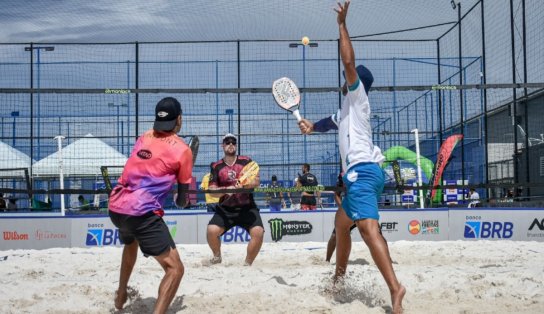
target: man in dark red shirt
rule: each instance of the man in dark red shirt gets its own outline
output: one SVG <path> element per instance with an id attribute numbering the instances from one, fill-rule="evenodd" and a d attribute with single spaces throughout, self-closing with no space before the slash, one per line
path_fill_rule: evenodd
<path id="1" fill-rule="evenodd" d="M 212 264 L 221 263 L 221 243 L 220 236 L 227 231 L 235 226 L 239 226 L 245 229 L 250 235 L 251 239 L 248 244 L 245 265 L 250 266 L 256 257 L 262 245 L 264 233 L 264 229 L 259 210 L 254 201 L 252 193 L 217 193 L 214 195 L 220 197 L 215 213 L 208 225 L 207 230 L 207 237 L 208 243 L 213 253 L 213 257 L 210 261 Z M 223 137 L 222 145 L 224 152 L 224 157 L 211 165 L 209 184 L 208 190 L 249 188 L 250 189 L 259 186 L 260 182 L 259 174 L 252 182 L 243 186 L 238 182 L 243 167 L 252 161 L 248 156 L 236 156 L 237 137 L 229 133 Z"/>

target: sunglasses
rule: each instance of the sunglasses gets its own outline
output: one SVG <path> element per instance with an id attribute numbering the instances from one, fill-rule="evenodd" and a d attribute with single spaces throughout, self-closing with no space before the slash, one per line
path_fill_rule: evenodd
<path id="1" fill-rule="evenodd" d="M 230 144 L 235 145 L 237 144 L 236 140 L 226 140 L 222 143 L 225 145 L 229 145 Z"/>

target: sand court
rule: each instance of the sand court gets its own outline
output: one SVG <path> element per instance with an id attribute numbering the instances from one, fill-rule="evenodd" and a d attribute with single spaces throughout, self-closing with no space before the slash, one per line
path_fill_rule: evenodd
<path id="1" fill-rule="evenodd" d="M 384 282 L 373 262 L 367 249 L 361 242 L 354 243 L 347 276 L 343 282 L 333 287 L 331 279 L 334 269 L 334 256 L 331 264 L 324 261 L 326 244 L 318 242 L 299 243 L 265 243 L 252 268 L 243 266 L 246 246 L 242 244 L 223 245 L 223 264 L 203 266 L 211 254 L 206 245 L 178 245 L 185 268 L 185 275 L 169 313 L 387 313 L 391 310 L 389 296 Z M 420 242 L 398 241 L 389 243 L 397 275 L 407 290 L 404 305 L 405 313 L 544 313 L 544 242 L 485 241 L 472 242 L 466 241 Z M 12 250 L 0 252 L 0 313 L 114 313 L 113 294 L 118 282 L 118 270 L 122 249 L 115 247 L 34 250 Z M 155 260 L 139 255 L 130 283 L 129 300 L 121 313 L 148 313 L 152 311 L 159 283 L 164 273 Z"/>

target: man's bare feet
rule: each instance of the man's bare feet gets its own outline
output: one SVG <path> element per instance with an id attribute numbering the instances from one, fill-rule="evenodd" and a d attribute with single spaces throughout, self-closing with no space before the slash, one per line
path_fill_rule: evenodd
<path id="1" fill-rule="evenodd" d="M 403 313 L 402 303 L 406 290 L 404 286 L 400 285 L 399 289 L 395 292 L 391 292 L 392 308 L 392 314 L 399 314 Z"/>
<path id="2" fill-rule="evenodd" d="M 222 257 L 220 256 L 215 256 L 210 259 L 210 264 L 218 264 L 222 262 Z"/>
<path id="3" fill-rule="evenodd" d="M 115 308 L 119 310 L 122 310 L 125 303 L 126 303 L 127 299 L 127 292 L 126 290 L 122 291 L 118 290 L 115 293 L 115 301 L 114 299 Z"/>

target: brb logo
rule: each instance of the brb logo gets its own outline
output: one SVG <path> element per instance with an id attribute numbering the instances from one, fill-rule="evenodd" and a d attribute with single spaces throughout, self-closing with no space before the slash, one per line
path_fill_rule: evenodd
<path id="1" fill-rule="evenodd" d="M 222 238 L 222 242 L 228 243 L 229 242 L 249 242 L 251 238 L 250 237 L 249 233 L 244 229 L 240 227 L 236 226 L 232 228 L 224 233 L 221 238 Z"/>
<path id="2" fill-rule="evenodd" d="M 104 224 L 99 224 L 101 223 L 95 224 L 89 223 L 86 238 L 86 246 L 100 246 L 115 245 L 122 244 L 119 238 L 119 229 L 112 229 L 104 228 Z"/>
<path id="3" fill-rule="evenodd" d="M 480 238 L 484 239 L 491 238 L 499 238 L 508 239 L 513 236 L 513 228 L 514 224 L 511 222 L 498 222 L 476 221 L 466 221 L 464 231 L 464 238 Z"/>

